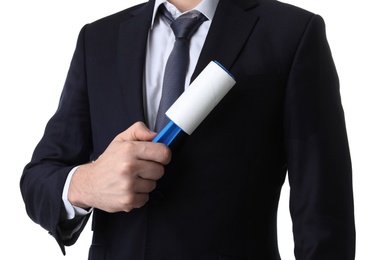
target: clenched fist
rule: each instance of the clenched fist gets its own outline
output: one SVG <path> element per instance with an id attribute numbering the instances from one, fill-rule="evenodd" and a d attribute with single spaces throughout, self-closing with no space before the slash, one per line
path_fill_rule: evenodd
<path id="1" fill-rule="evenodd" d="M 125 131 L 119 134 L 110 144 L 105 151 L 97 160 L 92 163 L 80 166 L 73 175 L 69 188 L 68 199 L 73 205 L 84 208 L 97 208 L 109 212 L 130 211 L 134 208 L 142 207 L 149 200 L 149 193 L 155 189 L 156 183 L 164 174 L 164 165 L 168 164 L 171 156 L 170 149 L 163 144 L 150 142 L 157 134 L 151 131 L 142 123 L 138 122 L 133 125 Z"/>

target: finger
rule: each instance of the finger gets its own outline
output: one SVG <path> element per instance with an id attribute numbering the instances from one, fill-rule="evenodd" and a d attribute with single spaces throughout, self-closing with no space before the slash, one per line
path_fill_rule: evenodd
<path id="1" fill-rule="evenodd" d="M 149 198 L 149 194 L 147 193 L 133 193 L 129 198 L 129 200 L 127 200 L 123 203 L 121 203 L 121 205 L 118 209 L 111 211 L 113 212 L 122 211 L 129 212 L 133 209 L 136 208 L 140 208 L 146 204 L 148 202 Z"/>
<path id="2" fill-rule="evenodd" d="M 156 181 L 162 178 L 164 174 L 165 170 L 163 165 L 162 165 L 158 163 L 148 162 L 137 172 L 137 176 L 142 179 Z"/>
<path id="3" fill-rule="evenodd" d="M 145 142 L 141 142 L 143 143 L 137 143 L 134 145 L 138 145 L 136 155 L 139 160 L 149 161 L 152 162 L 156 162 L 160 164 L 165 165 L 169 163 L 171 159 L 171 150 L 166 145 L 159 143 Z"/>
<path id="4" fill-rule="evenodd" d="M 132 192 L 139 194 L 145 193 L 149 193 L 153 191 L 156 187 L 156 181 L 147 179 L 139 178 L 138 179 L 134 184 L 134 187 L 132 188 Z"/>
<path id="5" fill-rule="evenodd" d="M 129 211 L 133 208 L 140 208 L 146 204 L 148 202 L 149 198 L 149 194 L 147 193 L 137 193 L 133 198 L 133 199 L 130 204 L 127 208 L 129 209 L 124 211 Z"/>
<path id="6" fill-rule="evenodd" d="M 147 128 L 145 124 L 141 122 L 136 122 L 122 133 L 118 135 L 118 139 L 119 138 L 124 141 L 150 141 L 158 134 L 154 132 Z"/>

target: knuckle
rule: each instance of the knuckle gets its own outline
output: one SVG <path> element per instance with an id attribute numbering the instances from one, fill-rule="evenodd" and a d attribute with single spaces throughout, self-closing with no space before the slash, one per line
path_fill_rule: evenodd
<path id="1" fill-rule="evenodd" d="M 125 156 L 133 154 L 135 149 L 136 143 L 134 142 L 128 141 L 123 143 L 123 153 Z"/>
<path id="2" fill-rule="evenodd" d="M 118 166 L 118 170 L 117 171 L 119 176 L 121 177 L 126 176 L 128 171 L 128 167 L 127 164 L 123 163 L 122 164 Z M 124 179 L 123 182 L 123 184 L 127 184 L 126 179 Z"/>
<path id="3" fill-rule="evenodd" d="M 131 177 L 135 177 L 138 171 L 138 166 L 134 163 L 129 163 L 127 164 L 127 168 L 126 170 L 127 174 Z"/>
<path id="4" fill-rule="evenodd" d="M 139 128 L 143 126 L 143 123 L 140 121 L 138 121 L 133 124 L 133 125 L 135 128 Z"/>

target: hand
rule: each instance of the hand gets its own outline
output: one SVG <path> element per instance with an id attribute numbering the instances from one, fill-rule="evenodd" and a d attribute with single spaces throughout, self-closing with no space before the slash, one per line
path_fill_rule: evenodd
<path id="1" fill-rule="evenodd" d="M 164 165 L 169 163 L 171 155 L 169 148 L 163 144 L 150 142 L 157 134 L 148 129 L 143 123 L 138 122 L 117 136 L 98 159 L 92 163 L 81 166 L 77 169 L 73 176 L 69 187 L 68 198 L 73 205 L 84 208 L 97 208 L 109 212 L 130 211 L 134 208 L 142 207 L 149 200 L 149 193 L 155 189 L 156 183 L 164 174 Z"/>

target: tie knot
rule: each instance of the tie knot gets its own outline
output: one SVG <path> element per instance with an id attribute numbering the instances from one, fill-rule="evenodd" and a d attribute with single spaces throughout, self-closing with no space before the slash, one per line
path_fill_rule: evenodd
<path id="1" fill-rule="evenodd" d="M 174 32 L 176 39 L 185 39 L 189 40 L 203 22 L 208 19 L 202 14 L 200 12 L 197 16 L 193 17 L 179 17 L 174 21 L 171 24 L 172 31 Z"/>
<path id="2" fill-rule="evenodd" d="M 207 20 L 207 19 L 202 13 L 195 11 L 191 13 L 187 13 L 178 17 L 177 19 L 174 19 L 171 14 L 165 7 L 164 5 L 160 5 L 160 10 L 164 17 L 167 18 L 170 23 L 171 28 L 177 40 L 178 39 L 185 39 L 189 40 L 203 22 Z"/>

